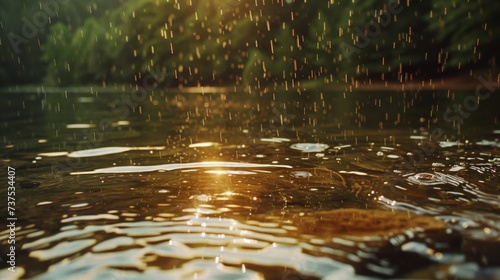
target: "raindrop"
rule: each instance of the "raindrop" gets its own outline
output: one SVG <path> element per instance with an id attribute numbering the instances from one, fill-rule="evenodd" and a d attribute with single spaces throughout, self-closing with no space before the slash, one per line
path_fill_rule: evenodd
<path id="1" fill-rule="evenodd" d="M 434 174 L 430 173 L 418 173 L 407 178 L 408 182 L 421 185 L 432 185 L 443 184 L 444 182 L 442 179 Z"/>
<path id="2" fill-rule="evenodd" d="M 312 176 L 312 174 L 306 171 L 293 171 L 295 172 L 291 172 L 291 175 L 296 178 L 307 178 Z"/>
<path id="3" fill-rule="evenodd" d="M 435 179 L 437 177 L 433 174 L 429 173 L 420 173 L 418 174 L 414 175 L 415 179 L 420 180 L 424 180 L 426 181 Z"/>

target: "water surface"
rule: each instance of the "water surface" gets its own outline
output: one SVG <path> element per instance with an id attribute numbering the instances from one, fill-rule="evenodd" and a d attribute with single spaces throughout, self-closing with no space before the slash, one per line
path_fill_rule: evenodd
<path id="1" fill-rule="evenodd" d="M 315 91 L 250 93 L 240 92 L 198 94 L 155 90 L 145 100 L 134 101 L 128 92 L 101 93 L 89 89 L 88 93 L 52 92 L 4 94 L 6 101 L 1 104 L 3 133 L 2 168 L 16 168 L 16 274 L 2 270 L 1 278 L 66 279 L 76 278 L 101 279 L 118 278 L 215 279 L 360 279 L 387 277 L 399 278 L 486 279 L 499 275 L 500 220 L 499 151 L 498 97 L 492 96 L 464 118 L 445 111 L 455 103 L 459 104 L 474 92 L 325 92 Z M 8 230 L 2 230 L 2 266 L 6 268 L 7 238 Z M 4 203 L 0 208 L 1 213 L 8 212 Z"/>

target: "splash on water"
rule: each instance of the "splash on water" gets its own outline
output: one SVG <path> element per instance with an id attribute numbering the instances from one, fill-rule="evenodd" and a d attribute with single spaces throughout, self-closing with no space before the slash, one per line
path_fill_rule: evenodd
<path id="1" fill-rule="evenodd" d="M 329 148 L 329 145 L 320 143 L 295 143 L 297 144 L 293 144 L 289 147 L 295 150 L 299 150 L 299 151 L 307 153 L 322 152 Z"/>

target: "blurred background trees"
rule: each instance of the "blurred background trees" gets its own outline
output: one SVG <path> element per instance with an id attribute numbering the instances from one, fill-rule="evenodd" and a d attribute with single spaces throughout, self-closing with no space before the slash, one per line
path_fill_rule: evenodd
<path id="1" fill-rule="evenodd" d="M 325 1 L 285 0 L 214 0 L 210 1 L 150 0 L 127 1 L 123 0 L 87 1 L 48 0 L 44 1 L 4 1 L 0 3 L 1 28 L 0 55 L 0 85 L 41 84 L 58 86 L 92 84 L 135 84 L 146 73 L 154 69 L 162 71 L 166 77 L 165 86 L 275 84 L 284 86 L 310 81 L 321 83 L 351 82 L 352 80 L 395 81 L 403 82 L 469 75 L 475 71 L 496 70 L 497 47 L 500 43 L 500 21 L 494 19 L 500 12 L 500 2 L 493 0 L 433 1 L 417 1 L 333 0 Z"/>

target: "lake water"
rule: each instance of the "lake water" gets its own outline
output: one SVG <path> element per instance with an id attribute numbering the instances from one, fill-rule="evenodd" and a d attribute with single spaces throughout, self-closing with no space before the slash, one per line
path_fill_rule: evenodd
<path id="1" fill-rule="evenodd" d="M 1 230 L 1 279 L 362 279 L 392 278 L 500 279 L 500 192 L 499 188 L 500 152 L 499 96 L 494 94 L 481 99 L 472 91 L 380 92 L 376 91 L 346 92 L 304 90 L 296 92 L 172 92 L 159 89 L 142 96 L 119 90 L 113 92 L 88 89 L 77 92 L 47 91 L 2 94 L 2 136 L 1 159 L 3 184 L 0 210 L 2 221 L 15 216 L 15 273 L 8 270 L 11 228 Z M 8 213 L 6 199 L 8 167 L 15 168 L 15 215 Z"/>

